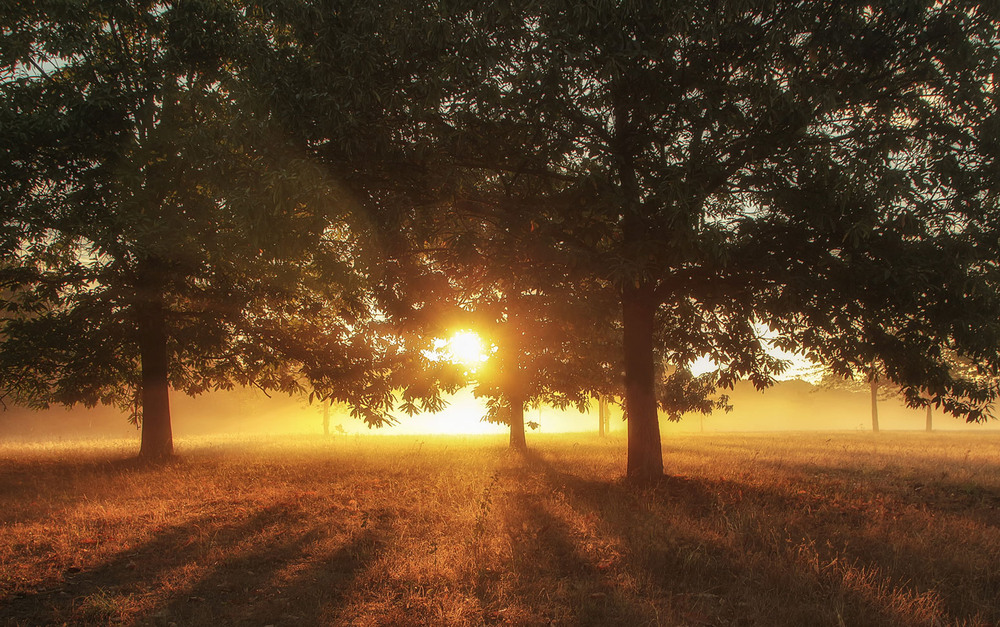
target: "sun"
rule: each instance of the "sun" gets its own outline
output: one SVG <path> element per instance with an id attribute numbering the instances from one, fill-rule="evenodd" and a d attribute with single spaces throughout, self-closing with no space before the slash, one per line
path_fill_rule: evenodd
<path id="1" fill-rule="evenodd" d="M 447 342 L 445 349 L 446 357 L 451 361 L 474 369 L 489 358 L 484 351 L 484 345 L 478 334 L 472 331 L 464 330 L 455 333 Z"/>

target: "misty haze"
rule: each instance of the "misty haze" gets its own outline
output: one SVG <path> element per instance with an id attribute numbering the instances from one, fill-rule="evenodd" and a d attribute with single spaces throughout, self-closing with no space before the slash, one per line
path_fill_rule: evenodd
<path id="1" fill-rule="evenodd" d="M 1000 430 L 996 418 L 1000 381 L 1000 14 L 995 0 L 879 0 L 870 2 L 525 0 L 498 4 L 459 0 L 181 0 L 35 1 L 0 5 L 0 626 L 71 625 L 789 625 L 1000 625 Z"/>

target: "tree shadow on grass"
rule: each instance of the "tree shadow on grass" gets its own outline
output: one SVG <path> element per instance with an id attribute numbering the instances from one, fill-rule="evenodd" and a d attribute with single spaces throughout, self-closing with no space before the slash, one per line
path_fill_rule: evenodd
<path id="1" fill-rule="evenodd" d="M 912 581 L 892 577 L 893 560 L 920 560 L 925 557 L 904 547 L 887 547 L 873 555 L 858 555 L 851 566 L 831 561 L 822 528 L 807 529 L 816 535 L 798 535 L 803 529 L 794 529 L 795 506 L 785 495 L 732 481 L 666 477 L 652 485 L 641 487 L 619 482 L 586 480 L 553 465 L 534 452 L 526 456 L 527 468 L 543 477 L 551 493 L 562 494 L 577 512 L 596 517 L 601 533 L 625 546 L 627 554 L 621 565 L 624 577 L 638 580 L 640 593 L 658 608 L 656 621 L 662 624 L 873 625 L 911 624 L 940 616 L 947 621 L 978 621 L 984 614 L 948 616 L 947 601 L 927 591 L 933 588 L 933 572 L 920 593 Z M 960 574 L 972 582 L 977 575 L 970 571 Z M 995 611 L 984 618 L 997 620 Z"/>
<path id="2" fill-rule="evenodd" d="M 140 588 L 153 584 L 161 572 L 178 566 L 191 559 L 197 550 L 190 541 L 194 531 L 213 522 L 209 517 L 199 517 L 161 530 L 148 542 L 112 556 L 95 568 L 87 569 L 71 567 L 65 571 L 61 581 L 48 583 L 42 589 L 4 599 L 0 609 L 0 620 L 9 625 L 51 624 L 101 618 L 97 616 L 75 616 L 75 609 L 80 601 L 99 591 L 119 589 L 123 587 Z M 114 616 L 108 615 L 103 619 L 112 620 Z"/>
<path id="3" fill-rule="evenodd" d="M 0 607 L 0 625 L 127 622 L 147 625 L 324 624 L 333 612 L 357 574 L 377 557 L 392 524 L 392 516 L 381 511 L 365 518 L 371 522 L 352 534 L 330 532 L 330 519 L 315 524 L 302 509 L 283 502 L 263 509 L 234 524 L 212 516 L 199 517 L 159 531 L 150 541 L 114 555 L 95 567 L 66 573 L 64 581 L 48 589 L 4 600 Z"/>
<path id="4" fill-rule="evenodd" d="M 82 490 L 86 490 L 91 497 L 94 492 L 111 492 L 114 488 L 113 479 L 139 473 L 152 475 L 171 467 L 183 465 L 183 458 L 172 458 L 155 463 L 146 462 L 135 457 L 109 459 L 96 457 L 82 460 L 0 460 L 0 524 L 30 521 L 48 517 L 53 509 L 80 499 Z M 44 494 L 44 500 L 35 499 L 40 489 Z"/>
<path id="5" fill-rule="evenodd" d="M 606 563 L 583 546 L 567 522 L 552 511 L 540 494 L 530 493 L 513 493 L 504 506 L 502 526 L 512 549 L 509 563 L 500 571 L 480 571 L 476 578 L 476 594 L 483 609 L 483 622 L 487 624 L 563 624 L 586 625 L 648 624 L 651 618 L 650 610 L 643 601 L 616 586 Z"/>
<path id="6" fill-rule="evenodd" d="M 912 460 L 904 460 L 894 453 L 887 458 L 865 458 L 860 461 L 850 457 L 853 451 L 841 452 L 839 443 L 827 448 L 813 444 L 813 458 L 800 454 L 805 448 L 796 444 L 795 454 L 785 458 L 777 457 L 774 450 L 759 460 L 755 454 L 762 449 L 754 443 L 727 443 L 724 449 L 744 451 L 748 460 L 738 473 L 744 478 L 756 473 L 799 483 L 797 491 L 766 491 L 758 488 L 754 492 L 776 506 L 786 508 L 796 507 L 805 511 L 827 513 L 863 524 L 872 513 L 857 506 L 867 500 L 889 498 L 912 508 L 927 512 L 927 516 L 960 521 L 967 525 L 1000 528 L 1000 489 L 992 479 L 1000 475 L 1000 460 L 959 461 L 953 458 L 943 460 L 939 467 L 922 457 Z M 717 482 L 717 489 L 746 491 L 746 482 L 734 477 L 733 481 Z M 686 454 L 710 458 L 713 451 L 673 448 Z M 824 492 L 831 487 L 838 493 L 837 499 Z M 672 452 L 665 446 L 664 455 Z"/>
<path id="7" fill-rule="evenodd" d="M 313 525 L 293 534 L 276 534 L 268 541 L 253 540 L 250 550 L 233 554 L 226 560 L 219 563 L 193 586 L 177 595 L 155 614 L 161 618 L 184 625 L 242 624 L 297 625 L 325 624 L 332 621 L 356 577 L 380 555 L 390 537 L 393 517 L 389 512 L 379 511 L 367 517 L 368 522 L 345 542 L 334 541 L 323 525 Z"/>
<path id="8" fill-rule="evenodd" d="M 945 470 L 938 476 L 931 476 L 925 481 L 917 481 L 908 470 L 895 468 L 878 469 L 878 481 L 887 482 L 891 485 L 893 495 L 904 503 L 945 515 L 958 515 L 976 523 L 993 527 L 1000 527 L 1000 487 L 984 485 L 961 475 L 956 476 Z M 829 462 L 755 461 L 756 466 L 775 473 L 794 472 L 810 478 L 848 482 L 863 482 L 866 478 L 865 471 L 851 468 L 840 462 Z M 1000 462 L 980 462 L 975 465 L 977 475 L 983 477 L 1000 477 Z"/>

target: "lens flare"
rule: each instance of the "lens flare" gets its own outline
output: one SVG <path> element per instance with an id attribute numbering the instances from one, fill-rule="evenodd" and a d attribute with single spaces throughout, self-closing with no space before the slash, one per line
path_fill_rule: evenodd
<path id="1" fill-rule="evenodd" d="M 449 360 L 462 364 L 473 369 L 488 359 L 481 339 L 478 334 L 472 331 L 458 331 L 447 342 L 446 353 Z"/>

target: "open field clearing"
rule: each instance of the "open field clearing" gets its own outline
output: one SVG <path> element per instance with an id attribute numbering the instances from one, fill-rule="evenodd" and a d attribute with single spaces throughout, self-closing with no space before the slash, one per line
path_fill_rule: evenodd
<path id="1" fill-rule="evenodd" d="M 625 441 L 580 435 L 533 437 L 527 457 L 508 452 L 502 437 L 312 437 L 248 440 L 180 440 L 178 459 L 161 467 L 140 467 L 128 459 L 135 451 L 119 441 L 90 445 L 0 446 L 0 624 L 273 625 L 345 624 L 780 625 L 988 625 L 1000 623 L 1000 434 L 842 434 L 678 435 L 663 440 L 667 478 L 651 488 L 625 484 Z"/>

